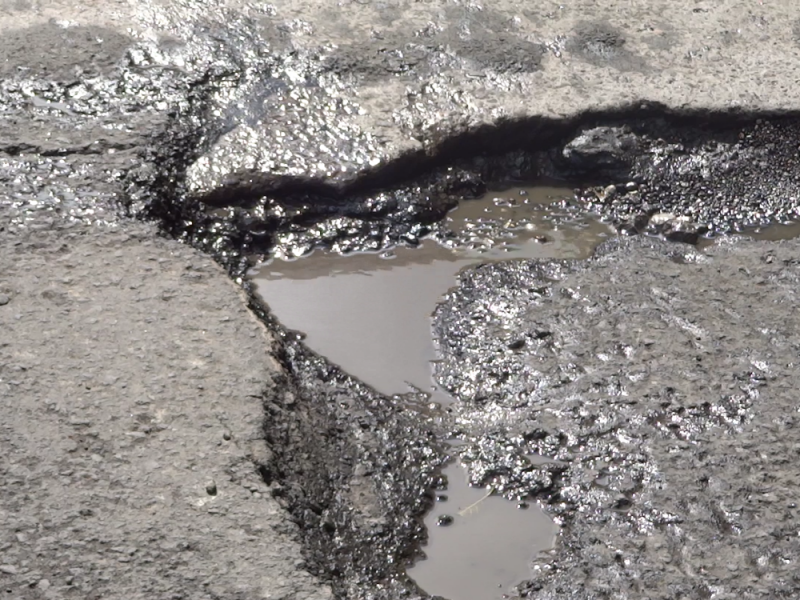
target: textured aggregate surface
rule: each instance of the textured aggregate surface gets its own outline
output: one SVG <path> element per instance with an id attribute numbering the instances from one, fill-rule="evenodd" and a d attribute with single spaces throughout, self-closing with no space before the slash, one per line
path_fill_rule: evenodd
<path id="1" fill-rule="evenodd" d="M 2 499 L 0 506 L 0 587 L 5 597 L 160 598 L 331 598 L 330 590 L 305 573 L 296 534 L 254 466 L 266 461 L 260 397 L 277 369 L 267 353 L 273 338 L 245 307 L 242 295 L 213 260 L 183 245 L 155 237 L 153 228 L 131 224 L 123 233 L 78 225 L 53 231 L 6 235 L 0 247 L 0 293 L 6 301 L 0 307 L 0 404 L 3 416 L 0 432 Z"/>
<path id="2" fill-rule="evenodd" d="M 795 307 L 798 289 L 798 243 L 730 242 L 700 254 L 689 246 L 641 238 L 609 242 L 588 263 L 515 261 L 467 269 L 437 311 L 435 328 L 443 361 L 437 370 L 437 379 L 462 401 L 454 409 L 454 429 L 467 443 L 462 452 L 476 484 L 492 483 L 509 497 L 536 496 L 563 526 L 557 552 L 541 559 L 534 579 L 522 589 L 533 598 L 640 597 L 789 598 L 797 595 L 798 485 L 800 477 L 794 458 L 800 445 L 796 430 L 796 349 L 800 343 Z M 554 462 L 534 467 L 524 457 L 530 453 L 550 457 Z"/>

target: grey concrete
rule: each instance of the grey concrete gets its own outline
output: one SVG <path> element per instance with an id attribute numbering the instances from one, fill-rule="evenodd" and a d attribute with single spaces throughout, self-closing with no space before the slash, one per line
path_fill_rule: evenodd
<path id="1" fill-rule="evenodd" d="M 55 39 L 40 30 L 68 25 L 106 29 L 107 36 L 90 34 L 89 39 L 103 39 L 101 56 L 91 62 L 109 65 L 126 38 L 137 46 L 130 56 L 132 63 L 153 73 L 168 69 L 197 74 L 224 58 L 235 61 L 240 75 L 213 94 L 212 102 L 232 127 L 189 169 L 189 188 L 202 196 L 243 173 L 342 180 L 411 151 L 431 151 L 443 137 L 502 119 L 532 116 L 565 117 L 584 112 L 652 101 L 675 109 L 750 110 L 784 110 L 797 108 L 800 93 L 791 83 L 800 65 L 800 6 L 745 0 L 712 3 L 567 0 L 560 2 L 432 2 L 337 3 L 302 1 L 263 3 L 193 1 L 180 4 L 154 0 L 113 4 L 107 10 L 94 3 L 22 2 L 8 0 L 0 13 L 5 74 L 24 64 L 26 77 L 48 75 L 84 62 L 86 51 L 71 43 L 57 59 L 59 67 L 42 68 L 35 45 Z M 22 38 L 33 53 L 16 51 Z"/>
<path id="2" fill-rule="evenodd" d="M 132 225 L 118 231 L 77 227 L 3 237 L 0 247 L 0 293 L 9 301 L 0 307 L 0 411 L 0 479 L 3 493 L 0 508 L 0 588 L 8 598 L 329 598 L 330 590 L 305 573 L 295 533 L 254 466 L 265 461 L 260 397 L 278 368 L 268 354 L 273 338 L 245 307 L 240 290 L 211 259 L 179 243 L 156 238 L 152 228 Z"/>

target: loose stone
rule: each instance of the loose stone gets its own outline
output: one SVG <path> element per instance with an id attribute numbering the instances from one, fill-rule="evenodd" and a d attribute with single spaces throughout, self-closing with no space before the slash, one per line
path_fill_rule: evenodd
<path id="1" fill-rule="evenodd" d="M 438 517 L 437 524 L 439 526 L 447 526 L 451 525 L 454 521 L 453 517 L 449 515 L 441 515 Z"/>

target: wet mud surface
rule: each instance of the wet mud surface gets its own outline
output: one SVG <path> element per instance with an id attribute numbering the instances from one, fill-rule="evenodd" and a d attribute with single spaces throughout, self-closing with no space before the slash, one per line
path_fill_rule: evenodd
<path id="1" fill-rule="evenodd" d="M 459 401 L 436 415 L 405 407 L 315 353 L 270 314 L 246 280 L 247 269 L 264 257 L 413 248 L 427 237 L 458 242 L 441 223 L 451 209 L 503 181 L 554 181 L 577 189 L 566 213 L 594 211 L 625 234 L 643 233 L 694 243 L 702 236 L 798 218 L 798 117 L 783 72 L 789 33 L 771 23 L 793 23 L 793 7 L 736 4 L 729 10 L 679 6 L 689 17 L 655 19 L 652 4 L 626 3 L 619 13 L 581 1 L 562 7 L 435 8 L 352 5 L 344 17 L 301 2 L 282 7 L 188 0 L 180 4 L 145 2 L 99 15 L 94 5 L 70 12 L 28 2 L 2 3 L 0 118 L 0 227 L 6 267 L 0 279 L 0 312 L 20 335 L 3 346 L 3 400 L 16 411 L 1 435 L 13 490 L 0 515 L 5 521 L 0 579 L 15 596 L 70 594 L 133 597 L 145 578 L 151 595 L 213 597 L 279 596 L 387 599 L 426 597 L 406 574 L 426 538 L 424 521 L 454 436 L 473 483 L 540 502 L 561 529 L 554 552 L 538 558 L 518 594 L 530 598 L 791 598 L 797 595 L 797 437 L 795 433 L 797 242 L 727 241 L 702 250 L 639 236 L 611 242 L 589 261 L 520 260 L 468 268 L 436 312 L 437 383 Z M 243 444 L 225 455 L 202 431 L 228 409 L 201 402 L 193 378 L 175 384 L 156 351 L 143 363 L 119 357 L 117 329 L 159 317 L 159 332 L 147 340 L 164 356 L 183 356 L 196 321 L 209 322 L 226 354 L 210 392 L 238 407 Z M 180 438 L 146 437 L 148 450 L 137 456 L 139 436 L 104 436 L 96 422 L 115 428 L 132 409 L 122 383 L 169 391 L 187 426 Z M 156 221 L 162 232 L 213 256 L 245 290 L 251 311 L 276 339 L 249 346 L 261 330 L 219 272 L 200 274 L 209 287 L 195 295 L 183 287 L 184 263 L 195 259 L 161 240 L 152 254 L 123 236 L 134 217 Z M 132 263 L 144 254 L 169 265 L 141 272 L 146 297 L 135 311 L 122 311 L 138 292 L 111 282 L 112 296 L 95 295 L 120 271 L 101 242 L 106 239 Z M 99 316 L 58 284 L 61 272 L 35 279 L 62 248 L 70 229 L 81 295 L 109 303 Z M 146 482 L 168 494 L 160 516 L 169 534 L 150 529 L 152 504 Z M 50 408 L 51 382 L 81 390 L 78 403 Z M 142 472 L 172 452 L 181 465 L 181 479 Z M 230 514 L 198 513 L 184 498 L 222 499 Z M 95 335 L 89 355 L 65 358 L 48 331 L 74 352 Z M 189 453 L 217 474 L 213 483 L 191 473 Z M 117 538 L 119 530 L 146 549 L 140 563 Z M 69 454 L 61 465 L 41 453 L 51 443 Z M 145 376 L 130 380 L 106 378 L 113 366 Z M 71 386 L 78 372 L 104 387 Z M 170 543 L 199 522 L 187 546 Z M 234 360 L 237 350 L 261 362 L 252 367 Z M 122 558 L 109 568 L 104 543 Z M 729 86 L 730 65 L 747 76 Z M 131 433 L 153 425 L 144 414 Z M 553 461 L 531 465 L 532 453 Z M 144 326 L 124 331 L 134 340 Z"/>

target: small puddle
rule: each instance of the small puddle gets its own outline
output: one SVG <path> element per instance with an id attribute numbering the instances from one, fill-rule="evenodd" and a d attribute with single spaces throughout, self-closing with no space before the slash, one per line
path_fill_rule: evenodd
<path id="1" fill-rule="evenodd" d="M 748 228 L 738 233 L 730 234 L 726 234 L 709 238 L 701 238 L 698 244 L 699 249 L 706 248 L 715 244 L 720 240 L 732 236 L 737 236 L 749 237 L 757 240 L 772 241 L 778 241 L 792 239 L 800 237 L 800 222 L 789 222 L 787 223 L 775 223 L 760 227 Z"/>
<path id="2" fill-rule="evenodd" d="M 306 345 L 378 391 L 390 395 L 424 391 L 432 402 L 447 404 L 454 400 L 435 386 L 432 364 L 436 357 L 431 331 L 431 316 L 439 299 L 455 284 L 458 270 L 475 263 L 522 258 L 580 259 L 589 257 L 596 246 L 615 232 L 591 215 L 576 216 L 565 208 L 574 196 L 571 190 L 547 187 L 522 188 L 515 187 L 463 203 L 447 217 L 447 223 L 454 235 L 446 246 L 427 239 L 417 248 L 397 248 L 389 253 L 342 255 L 319 252 L 294 260 L 271 260 L 251 272 L 258 293 L 285 327 L 304 332 Z M 443 472 L 448 478 L 447 501 L 438 503 L 426 519 L 430 541 L 424 549 L 427 558 L 414 565 L 408 572 L 426 592 L 456 600 L 493 600 L 530 574 L 530 561 L 537 553 L 552 546 L 557 528 L 535 503 L 525 510 L 499 497 L 487 496 L 486 490 L 471 488 L 461 465 L 452 464 Z M 449 527 L 435 526 L 444 513 L 454 518 Z"/>
<path id="3" fill-rule="evenodd" d="M 443 472 L 447 479 L 447 489 L 437 492 L 438 500 L 425 519 L 429 539 L 424 551 L 429 558 L 418 562 L 407 572 L 423 590 L 454 600 L 502 600 L 512 587 L 530 576 L 531 561 L 541 552 L 551 548 L 558 528 L 535 503 L 515 505 L 501 497 L 490 495 L 486 489 L 469 486 L 466 469 L 458 463 L 451 463 Z"/>

